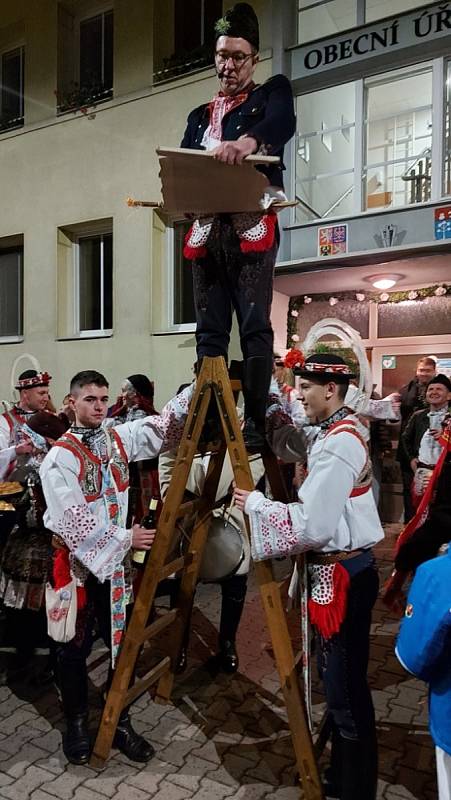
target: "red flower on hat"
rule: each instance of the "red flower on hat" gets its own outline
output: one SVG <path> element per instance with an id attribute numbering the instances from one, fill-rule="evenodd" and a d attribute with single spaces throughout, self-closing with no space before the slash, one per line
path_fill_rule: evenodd
<path id="1" fill-rule="evenodd" d="M 301 350 L 294 348 L 288 351 L 285 357 L 284 362 L 285 366 L 291 369 L 298 367 L 302 368 L 305 363 L 305 358 Z"/>

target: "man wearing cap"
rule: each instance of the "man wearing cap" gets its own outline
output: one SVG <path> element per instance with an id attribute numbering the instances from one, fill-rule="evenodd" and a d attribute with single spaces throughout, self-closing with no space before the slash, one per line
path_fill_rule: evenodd
<path id="1" fill-rule="evenodd" d="M 23 431 L 23 427 L 30 416 L 36 412 L 45 411 L 49 398 L 49 383 L 52 377 L 46 372 L 38 372 L 34 370 L 27 370 L 21 374 L 15 387 L 19 391 L 20 397 L 19 402 L 9 410 L 0 415 L 0 480 L 7 479 L 13 469 L 18 456 L 25 456 L 33 452 L 33 445 L 29 438 Z"/>
<path id="2" fill-rule="evenodd" d="M 279 238 L 276 214 L 269 208 L 265 212 L 220 214 L 213 217 L 196 219 L 185 241 L 184 256 L 193 261 L 193 277 L 197 327 L 196 332 L 198 361 L 205 356 L 227 356 L 233 309 L 237 312 L 244 363 L 243 387 L 245 402 L 244 438 L 248 447 L 258 449 L 264 445 L 264 424 L 267 395 L 271 378 L 273 337 L 270 319 L 273 273 Z M 259 86 L 254 83 L 253 76 L 258 61 L 259 41 L 258 19 L 248 3 L 237 3 L 215 24 L 215 66 L 219 82 L 219 91 L 211 101 L 196 108 L 190 113 L 181 147 L 211 150 L 216 159 L 231 165 L 240 164 L 249 155 L 257 153 L 278 156 L 281 163 L 257 166 L 268 179 L 267 195 L 275 199 L 286 199 L 283 190 L 283 149 L 296 131 L 292 91 L 288 78 L 278 74 Z"/>
<path id="3" fill-rule="evenodd" d="M 410 418 L 401 436 L 402 445 L 414 475 L 412 485 L 413 502 L 416 507 L 426 487 L 435 466 L 439 458 L 442 448 L 438 440 L 450 411 L 451 387 L 451 382 L 446 375 L 440 374 L 428 381 L 425 398 L 428 408 L 414 412 Z"/>
<path id="4" fill-rule="evenodd" d="M 298 493 L 299 502 L 285 504 L 269 500 L 261 493 L 235 489 L 235 503 L 249 515 L 252 535 L 252 555 L 257 560 L 306 552 L 310 579 L 309 618 L 315 630 L 320 666 L 329 712 L 333 721 L 332 765 L 336 771 L 332 775 L 336 796 L 350 800 L 375 800 L 377 783 L 377 749 L 374 710 L 366 674 L 367 670 L 371 613 L 378 591 L 378 577 L 371 548 L 384 536 L 371 490 L 371 467 L 367 446 L 359 431 L 357 418 L 343 403 L 352 373 L 341 357 L 331 354 L 316 354 L 308 357 L 295 372 L 300 375 L 299 391 L 306 415 L 318 431 L 309 436 L 308 429 L 297 430 L 286 417 L 276 398 L 267 411 L 272 445 L 277 455 L 286 460 L 301 460 L 307 456 L 308 474 Z"/>

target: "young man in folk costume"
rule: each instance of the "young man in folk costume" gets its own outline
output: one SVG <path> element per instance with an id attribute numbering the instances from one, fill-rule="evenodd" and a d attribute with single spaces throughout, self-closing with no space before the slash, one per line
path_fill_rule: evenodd
<path id="1" fill-rule="evenodd" d="M 378 591 L 378 578 L 371 547 L 384 537 L 371 490 L 371 467 L 366 444 L 358 430 L 358 419 L 343 403 L 351 376 L 349 368 L 340 357 L 330 354 L 317 354 L 309 357 L 297 372 L 300 376 L 299 392 L 306 414 L 316 431 L 309 435 L 308 429 L 295 429 L 275 399 L 274 406 L 268 410 L 272 447 L 278 456 L 287 460 L 303 460 L 307 454 L 308 474 L 298 493 L 299 502 L 285 504 L 268 500 L 260 493 L 235 489 L 235 501 L 249 516 L 252 535 L 252 556 L 257 560 L 302 553 L 307 555 L 310 582 L 309 617 L 315 629 L 320 672 L 324 683 L 327 706 L 333 721 L 332 762 L 335 795 L 345 800 L 375 800 L 377 783 L 377 748 L 374 711 L 367 675 L 371 613 Z"/>
<path id="2" fill-rule="evenodd" d="M 117 402 L 110 411 L 111 416 L 105 422 L 106 426 L 117 426 L 126 422 L 131 422 L 152 415 L 158 414 L 154 406 L 154 385 L 145 374 L 134 374 L 125 379 L 121 387 L 121 394 Z M 141 520 L 148 511 L 151 498 L 160 500 L 160 491 L 158 473 L 158 457 L 130 463 L 129 468 L 130 485 L 129 490 L 129 500 L 127 524 L 130 526 L 133 522 Z"/>
<path id="3" fill-rule="evenodd" d="M 196 332 L 198 361 L 205 356 L 227 356 L 232 320 L 232 308 L 237 312 L 244 363 L 243 387 L 245 400 L 245 416 L 244 437 L 248 446 L 258 449 L 264 444 L 264 424 L 267 396 L 271 378 L 272 364 L 273 332 L 270 321 L 273 275 L 279 237 L 276 214 L 270 209 L 261 212 L 224 214 L 196 219 L 185 241 L 184 256 L 193 261 L 193 278 L 197 328 Z M 257 153 L 280 156 L 280 164 L 257 166 L 268 178 L 267 194 L 275 198 L 286 199 L 283 190 L 283 149 L 295 132 L 295 121 L 292 90 L 288 79 L 282 75 L 275 75 L 262 85 L 255 85 L 253 75 L 258 61 L 259 29 L 257 17 L 249 3 L 238 3 L 217 22 L 215 28 L 215 65 L 220 88 L 214 99 L 190 112 L 181 147 L 211 150 L 217 160 L 230 164 L 241 164 L 246 156 Z"/>
<path id="4" fill-rule="evenodd" d="M 93 624 L 96 619 L 102 638 L 111 647 L 113 668 L 126 624 L 126 606 L 131 600 L 129 549 L 150 549 L 155 533 L 135 524 L 131 530 L 126 527 L 128 488 L 128 462 L 155 457 L 162 450 L 175 447 L 181 438 L 193 385 L 167 404 L 160 415 L 153 415 L 109 429 L 102 427 L 108 408 L 108 384 L 104 376 L 93 370 L 76 374 L 71 383 L 71 404 L 75 413 L 75 424 L 56 444 L 41 466 L 41 479 L 47 507 L 44 520 L 47 528 L 54 532 L 55 557 L 54 566 L 54 580 L 63 570 L 76 578 L 78 607 L 75 637 L 67 643 L 57 645 L 58 682 L 61 693 L 67 728 L 63 738 L 63 749 L 68 760 L 77 764 L 87 763 L 89 756 L 87 670 L 86 660 L 91 650 Z M 150 744 L 133 730 L 127 708 L 121 714 L 114 744 L 132 760 L 147 762 L 154 752 Z"/>
<path id="5" fill-rule="evenodd" d="M 20 397 L 19 402 L 9 410 L 0 415 L 0 480 L 7 480 L 16 465 L 25 467 L 28 457 L 32 454 L 34 449 L 32 441 L 23 431 L 24 426 L 31 415 L 46 409 L 49 398 L 49 384 L 52 377 L 46 372 L 38 372 L 34 370 L 27 370 L 21 374 L 15 387 L 19 391 Z"/>

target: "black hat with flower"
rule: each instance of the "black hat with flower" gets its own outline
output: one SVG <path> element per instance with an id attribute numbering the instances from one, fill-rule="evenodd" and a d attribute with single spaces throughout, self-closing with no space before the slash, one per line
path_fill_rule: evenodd
<path id="1" fill-rule="evenodd" d="M 246 3 L 237 3 L 232 8 L 227 10 L 223 17 L 218 20 L 215 24 L 215 41 L 221 36 L 226 36 L 236 38 L 243 38 L 248 42 L 257 53 L 259 49 L 259 26 L 257 17 L 254 10 L 250 4 Z"/>

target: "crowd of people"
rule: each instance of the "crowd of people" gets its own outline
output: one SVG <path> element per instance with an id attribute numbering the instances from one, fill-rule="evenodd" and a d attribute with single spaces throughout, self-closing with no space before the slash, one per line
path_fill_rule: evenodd
<path id="1" fill-rule="evenodd" d="M 448 718 L 442 712 L 451 702 L 449 595 L 449 560 L 436 555 L 450 539 L 450 380 L 437 372 L 434 358 L 420 358 L 415 377 L 399 394 L 361 399 L 355 370 L 336 352 L 291 352 L 288 359 L 274 353 L 270 317 L 273 275 L 279 239 L 277 209 L 288 203 L 283 191 L 283 152 L 296 127 L 290 82 L 280 74 L 259 85 L 253 81 L 259 50 L 259 23 L 251 5 L 239 2 L 215 23 L 214 56 L 219 88 L 213 99 L 190 112 L 181 146 L 207 150 L 222 163 L 239 166 L 248 155 L 276 155 L 280 161 L 258 164 L 267 184 L 262 208 L 196 217 L 186 238 L 184 255 L 192 261 L 197 329 L 197 376 L 205 357 L 227 356 L 233 309 L 237 314 L 243 358 L 243 438 L 249 454 L 258 455 L 269 446 L 281 462 L 290 502 L 275 501 L 267 491 L 261 459 L 251 461 L 258 489 L 250 492 L 234 485 L 229 461 L 224 462 L 211 531 L 227 525 L 238 534 L 240 553 L 234 565 L 225 568 L 226 552 L 217 552 L 210 566 L 222 591 L 217 666 L 232 675 L 239 667 L 236 636 L 244 604 L 251 557 L 260 560 L 305 554 L 308 578 L 295 571 L 289 592 L 301 594 L 301 619 L 311 621 L 332 731 L 331 763 L 325 784 L 326 796 L 350 800 L 376 800 L 378 768 L 375 714 L 367 678 L 372 610 L 380 587 L 373 548 L 384 535 L 377 507 L 381 455 L 392 441 L 384 426 L 402 421 L 397 453 L 403 480 L 405 528 L 399 539 L 392 579 L 384 594 L 387 603 L 397 608 L 406 578 L 416 571 L 398 645 L 399 659 L 431 684 L 431 731 L 436 743 L 440 800 L 451 799 L 451 752 Z M 127 376 L 119 399 L 111 406 L 108 379 L 96 370 L 83 370 L 72 377 L 59 414 L 49 400 L 50 374 L 29 369 L 16 380 L 17 400 L 0 415 L 0 592 L 3 604 L 3 635 L 16 649 L 15 676 L 26 669 L 35 648 L 44 638 L 50 650 L 49 669 L 42 679 L 56 682 L 66 720 L 62 748 L 69 762 L 85 765 L 90 755 L 87 661 L 96 635 L 103 639 L 111 655 L 106 691 L 110 685 L 139 578 L 131 555 L 151 550 L 157 530 L 144 524 L 149 499 L 163 503 L 197 380 L 185 386 L 157 413 L 153 401 L 153 384 L 143 373 Z M 134 761 L 148 762 L 154 747 L 133 729 L 128 708 L 122 709 L 113 744 Z M 201 496 L 210 457 L 207 444 L 192 466 L 189 489 Z M 437 601 L 433 624 L 422 600 L 424 584 L 434 587 Z M 308 664 L 311 650 L 308 630 L 303 626 L 303 661 Z M 210 407 L 203 441 L 215 427 L 215 407 Z M 177 577 L 165 589 L 174 605 L 179 584 Z M 178 669 L 185 668 L 189 629 L 179 656 Z M 245 535 L 245 514 L 250 522 L 251 544 Z M 294 389 L 287 365 L 299 379 Z"/>
<path id="2" fill-rule="evenodd" d="M 411 470 L 410 499 L 415 510 L 397 551 L 396 568 L 404 578 L 434 556 L 450 536 L 449 457 L 444 457 L 444 431 L 449 429 L 451 384 L 446 376 L 434 373 L 421 383 L 424 358 L 419 361 L 415 381 L 385 400 L 370 400 L 358 414 L 352 409 L 354 373 L 337 354 L 323 353 L 304 358 L 300 352 L 292 371 L 278 354 L 273 355 L 272 382 L 266 404 L 266 437 L 280 462 L 292 503 L 278 503 L 258 491 L 250 493 L 235 488 L 233 505 L 230 496 L 233 474 L 226 460 L 218 489 L 216 522 L 223 525 L 225 511 L 241 535 L 243 555 L 231 569 L 215 552 L 222 597 L 217 666 L 232 675 L 240 665 L 235 640 L 245 601 L 250 559 L 243 514 L 248 514 L 252 533 L 252 555 L 255 560 L 307 553 L 310 587 L 308 606 L 310 621 L 316 633 L 320 669 L 333 722 L 332 755 L 327 787 L 328 797 L 375 797 L 377 778 L 377 752 L 374 710 L 366 676 L 371 613 L 378 591 L 378 578 L 372 548 L 383 536 L 373 489 L 370 453 L 371 425 L 385 419 L 387 426 L 402 418 L 404 426 L 399 438 Z M 0 416 L 1 544 L 0 589 L 3 605 L 3 640 L 16 651 L 15 660 L 4 680 L 26 677 L 35 647 L 45 645 L 50 649 L 48 669 L 39 675 L 42 682 L 56 681 L 67 722 L 62 749 L 71 763 L 86 764 L 90 754 L 87 661 L 95 636 L 100 636 L 111 651 L 110 682 L 139 574 L 130 559 L 134 550 L 150 550 L 156 532 L 140 526 L 151 498 L 164 501 L 195 383 L 185 384 L 158 414 L 153 404 L 154 386 L 145 375 L 135 374 L 124 380 L 119 398 L 111 405 L 107 378 L 92 369 L 75 374 L 58 413 L 50 400 L 50 374 L 28 369 L 17 380 L 18 400 Z M 70 586 L 76 587 L 77 611 L 72 634 L 51 638 L 55 622 L 46 610 L 46 586 Z M 146 761 L 153 755 L 153 746 L 134 731 L 127 708 L 122 712 L 114 743 L 133 760 Z M 201 495 L 210 456 L 208 452 L 195 458 L 188 490 Z M 260 457 L 250 457 L 255 483 L 265 491 L 264 470 Z M 177 665 L 179 672 L 186 667 L 189 625 Z M 179 580 L 165 581 L 172 606 L 176 602 Z M 449 771 L 442 737 L 439 743 L 442 775 Z M 412 403 L 412 384 L 423 387 Z M 299 378 L 295 389 L 293 371 Z"/>

